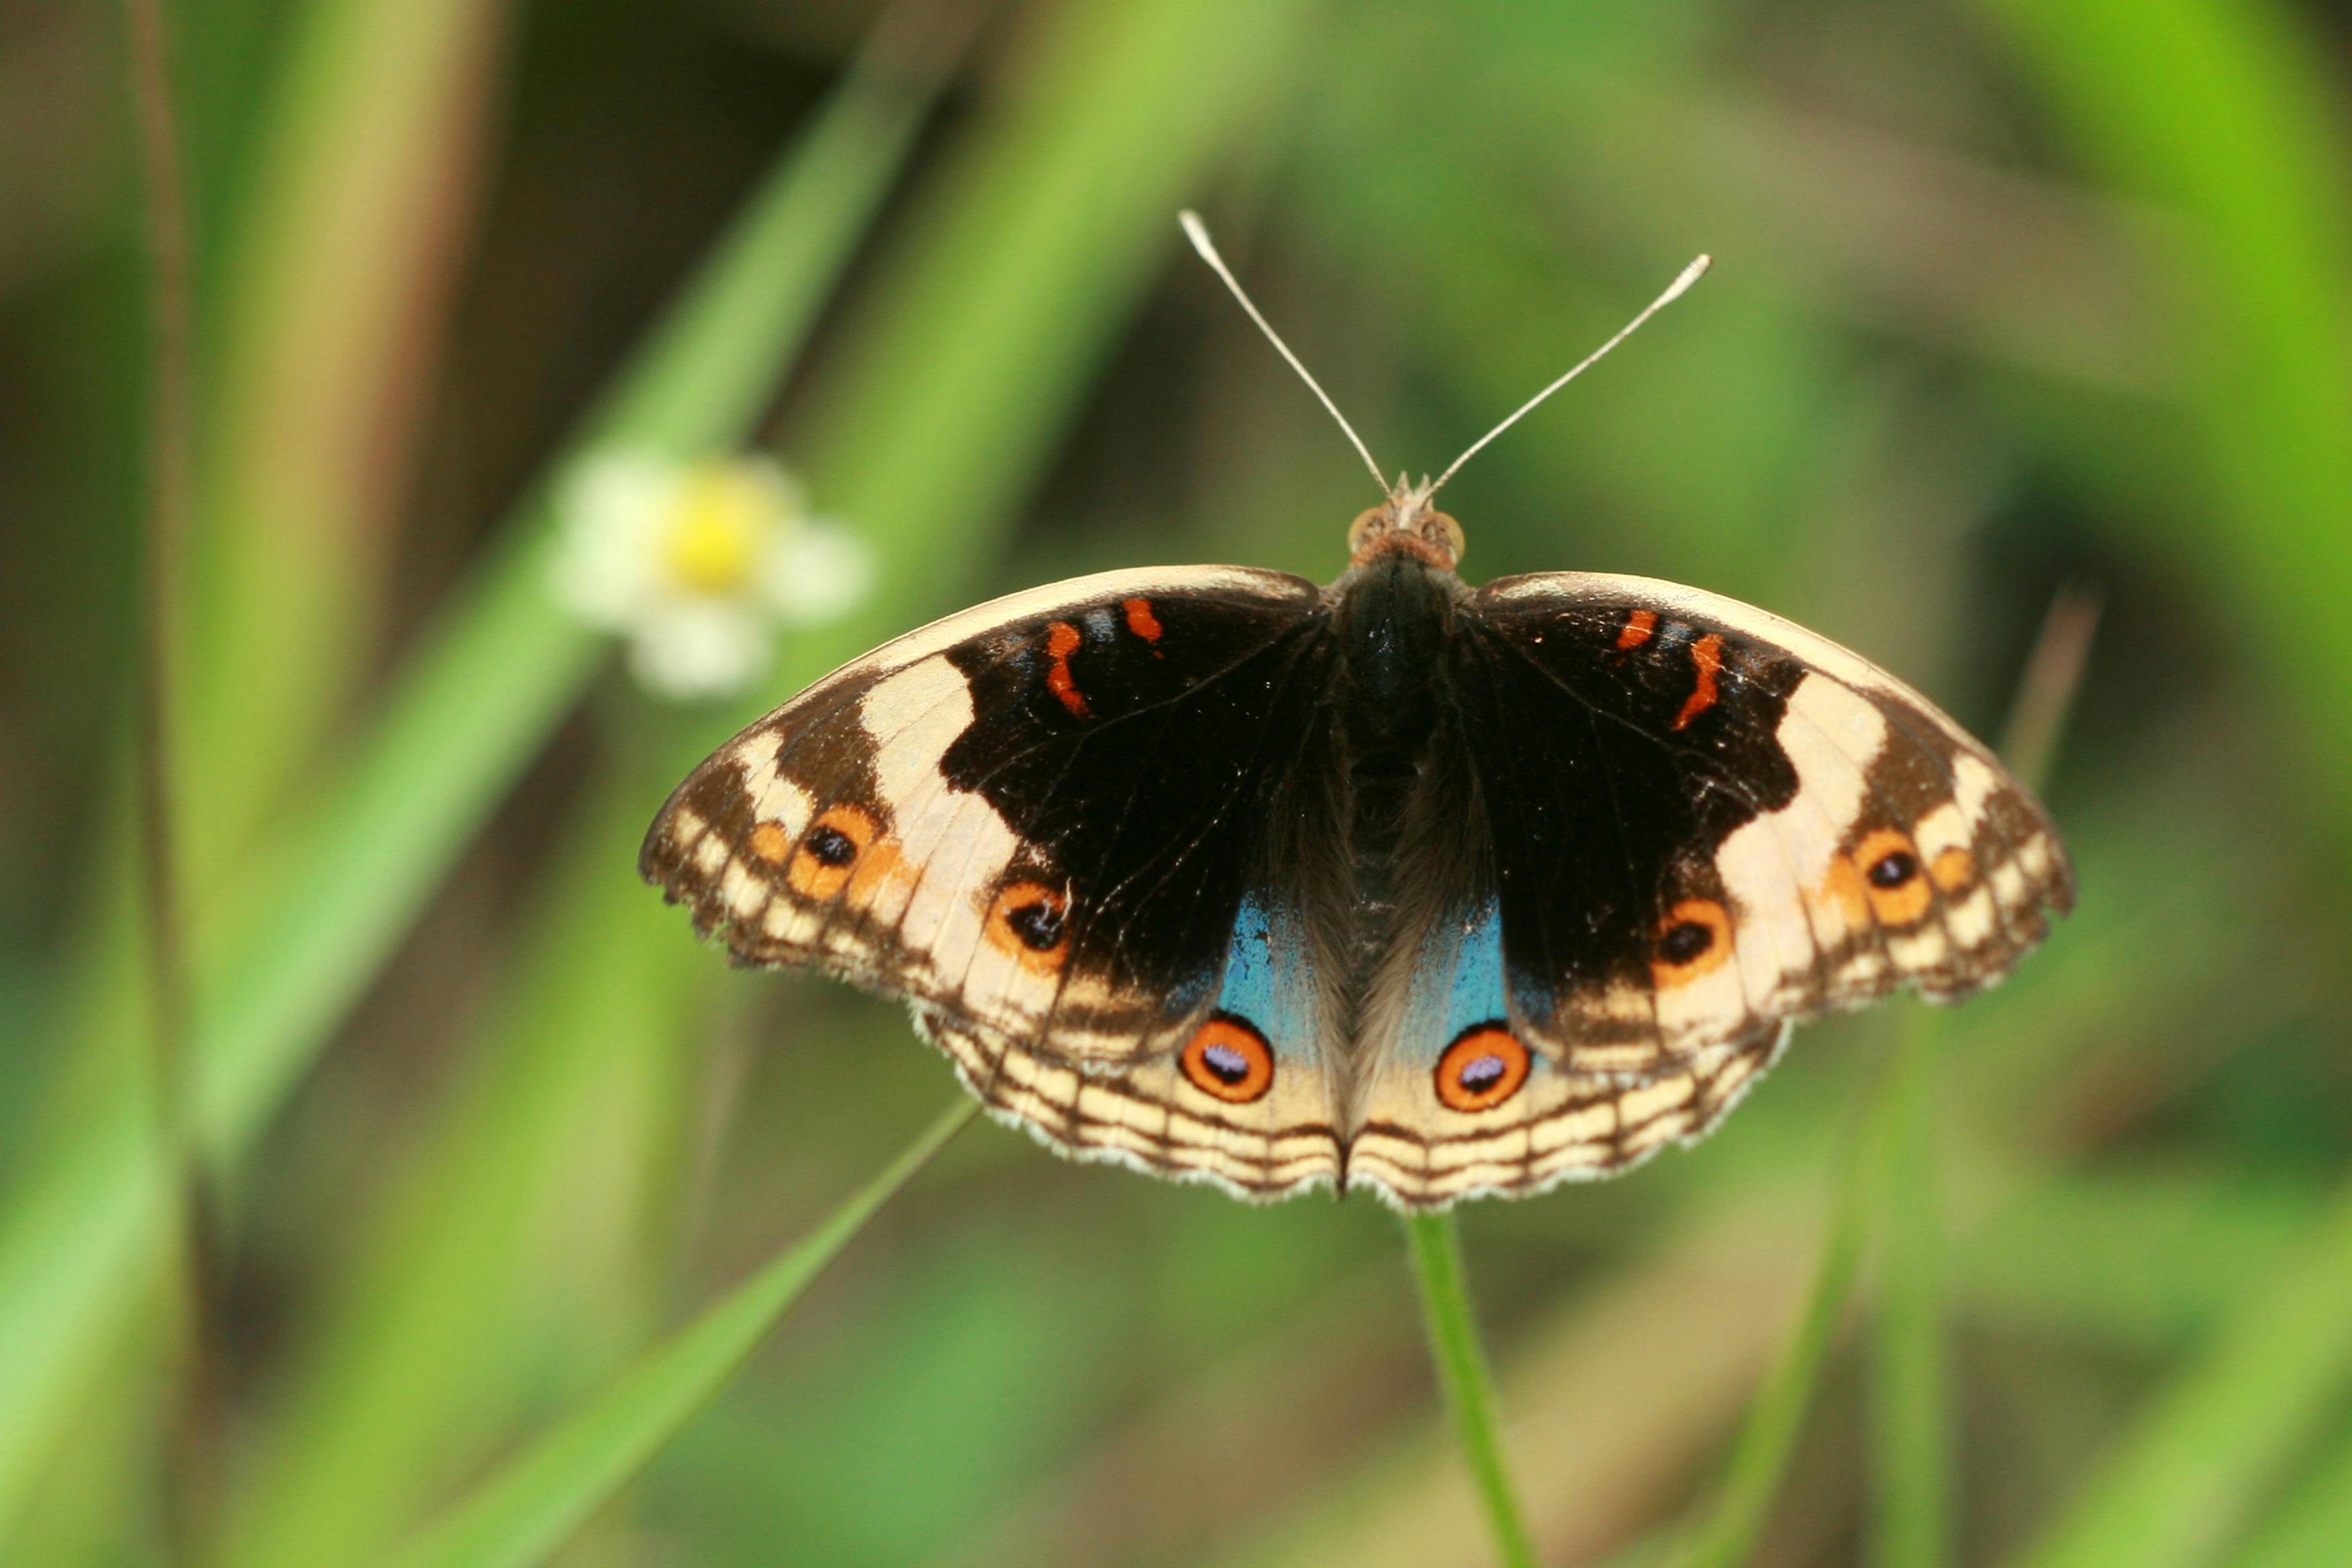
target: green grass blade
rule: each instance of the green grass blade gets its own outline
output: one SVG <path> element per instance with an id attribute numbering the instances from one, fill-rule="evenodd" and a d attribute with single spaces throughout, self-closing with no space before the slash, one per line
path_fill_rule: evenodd
<path id="1" fill-rule="evenodd" d="M 2352 1383 L 2352 1191 L 2309 1234 L 2292 1262 L 2278 1274 L 2250 1280 L 2243 1300 L 2210 1346 L 2161 1392 L 2053 1528 L 2015 1560 L 2020 1568 L 2183 1568 L 2210 1561 L 2246 1523 L 2287 1472 L 2293 1458 L 2326 1430 Z"/>
<path id="2" fill-rule="evenodd" d="M 982 120 L 921 206 L 931 215 L 892 255 L 906 254 L 835 351 L 864 414 L 857 428 L 834 425 L 797 449 L 816 472 L 844 468 L 843 455 L 887 454 L 882 467 L 919 471 L 928 488 L 919 500 L 890 502 L 864 483 L 819 484 L 822 500 L 884 540 L 897 560 L 859 623 L 789 641 L 777 677 L 785 690 L 961 592 L 955 570 L 986 559 L 1008 510 L 1003 500 L 1032 480 L 1103 344 L 1114 341 L 1148 279 L 1152 249 L 1175 250 L 1170 215 L 1279 74 L 1265 53 L 1205 94 L 1185 63 L 1236 32 L 1232 12 L 1179 0 L 1146 6 L 1074 6 L 1017 58 L 1034 84 Z M 334 1354 L 314 1367 L 264 1442 L 270 1456 L 241 1525 L 239 1562 L 309 1562 L 363 1553 L 367 1521 L 421 1491 L 436 1496 L 516 1419 L 518 1372 L 470 1378 L 462 1368 L 495 1365 L 511 1343 L 511 1322 L 550 1283 L 507 1268 L 478 1239 L 513 1223 L 513 1190 L 534 1180 L 523 1168 L 572 1157 L 540 1139 L 529 1156 L 481 1124 L 422 1157 L 455 1177 L 415 1173 L 436 1218 L 381 1291 L 360 1285 L 361 1310 L 333 1323 Z M 558 943 L 570 952 L 636 944 L 649 952 L 638 984 L 698 996 L 720 972 L 648 893 L 614 887 L 614 902 Z M 730 345 L 724 333 L 692 333 L 689 323 L 766 309 L 768 279 L 711 291 L 679 315 L 709 357 L 690 384 L 723 385 Z M 628 405 L 674 408 L 685 395 L 641 390 L 593 424 L 626 426 L 632 444 L 675 441 Z M 644 809 L 710 743 L 706 733 L 677 755 L 648 759 L 667 779 L 615 784 Z M 634 829 L 598 849 L 604 868 L 631 884 Z M 428 1342 L 437 1364 L 403 1376 L 390 1367 Z M 1244 31 L 1255 41 L 1283 11 L 1255 8 Z M 950 401 L 931 395 L 942 374 L 961 378 L 967 395 Z M 535 1104 L 570 1070 L 551 1058 Z M 908 353 L 908 314 L 924 321 L 922 353 Z M 1028 330 L 1050 315 L 1054 331 Z"/>
<path id="3" fill-rule="evenodd" d="M 610 1354 L 646 1338 L 661 1286 L 648 1257 L 691 1095 L 716 966 L 636 877 L 632 851 L 644 828 L 645 805 L 673 780 L 669 746 L 642 743 L 645 729 L 667 740 L 684 716 L 664 711 L 656 725 L 624 726 L 613 748 L 635 752 L 576 814 L 502 994 L 457 1054 L 459 1062 L 425 1131 L 391 1171 L 379 1201 L 353 1218 L 350 1260 L 331 1283 L 267 1400 L 244 1412 L 249 1439 L 226 1555 L 242 1568 L 304 1568 L 318 1563 L 373 1562 L 462 1479 L 473 1477 L 553 1400 L 611 1371 Z"/>
<path id="4" fill-rule="evenodd" d="M 1873 1324 L 1873 1551 L 1880 1568 L 1937 1568 L 1951 1560 L 1954 1541 L 1955 1405 L 1948 1359 L 1943 1281 L 1944 1217 L 1938 1199 L 1933 1105 L 1939 1081 L 1938 1031 L 1930 1018 L 1914 1014 L 1900 1035 L 1887 1122 L 1888 1152 L 1879 1180 L 1875 1221 L 1881 1236 L 1880 1295 Z M 2070 589 L 2053 601 L 2013 701 L 2000 750 L 2019 776 L 2037 790 L 2045 783 L 2082 679 L 2101 610 L 2095 595 Z"/>
<path id="5" fill-rule="evenodd" d="M 604 647 L 546 593 L 552 520 L 541 496 L 508 524 L 503 549 L 450 613 L 381 715 L 373 743 L 291 851 L 222 959 L 215 995 L 198 1025 L 200 1053 L 208 1061 L 201 1122 L 216 1153 L 239 1150 L 310 1058 L 321 1037 L 406 927 L 454 855 L 576 699 Z M 724 447 L 741 439 L 789 364 L 910 142 L 927 101 L 896 79 L 870 70 L 853 77 L 816 124 L 783 158 L 572 450 L 640 442 L 676 450 Z"/>
<path id="6" fill-rule="evenodd" d="M 219 263 L 211 273 L 211 363 L 192 579 L 187 776 L 192 884 L 201 896 L 217 890 L 316 755 L 324 731 L 348 714 L 376 650 L 392 576 L 384 558 L 398 488 L 386 480 L 412 442 L 425 402 L 416 395 L 446 340 L 435 328 L 454 279 L 481 160 L 486 90 L 509 21 L 508 8 L 490 0 L 314 0 L 283 14 L 281 54 L 264 88 L 255 153 L 226 181 Z"/>
<path id="7" fill-rule="evenodd" d="M 316 1054 L 328 1030 L 379 966 L 459 849 L 566 711 L 597 666 L 603 644 L 554 605 L 546 591 L 547 510 L 534 500 L 507 525 L 505 541 L 408 665 L 348 772 L 318 790 L 322 805 L 283 834 L 286 849 L 212 915 L 226 934 L 197 955 L 198 994 L 191 1049 L 197 1136 L 215 1162 L 234 1160 Z M 17 1184 L 0 1226 L 0 1530 L 24 1502 L 44 1445 L 104 1348 L 145 1299 L 139 1279 L 155 1262 L 161 1234 L 154 1154 L 134 1104 L 110 1102 Z M 756 416 L 822 291 L 803 282 L 795 314 L 758 322 L 772 333 L 766 377 L 754 374 L 755 347 L 698 300 L 755 293 L 758 279 L 838 270 L 920 120 L 922 104 L 896 85 L 858 78 L 751 201 L 730 247 L 714 256 L 648 357 L 630 366 L 597 429 L 603 437 L 682 440 L 688 433 L 656 396 L 698 396 L 710 444 L 732 442 Z M 833 128 L 845 115 L 867 127 L 856 139 Z"/>
<path id="8" fill-rule="evenodd" d="M 1005 94 L 1013 113 L 962 153 L 939 195 L 910 211 L 900 259 L 881 279 L 890 312 L 839 374 L 805 441 L 818 495 L 865 527 L 884 556 L 884 581 L 914 584 L 929 605 L 987 558 L 998 521 L 1015 505 L 1111 344 L 1101 327 L 1183 251 L 1173 214 L 1198 197 L 1210 161 L 1286 91 L 1309 7 L 1300 0 L 1087 0 L 1066 7 Z M 857 628 L 868 640 L 902 630 L 903 604 L 879 596 Z"/>
<path id="9" fill-rule="evenodd" d="M 1857 1277 L 1872 1191 L 1883 1177 L 1894 1117 L 1912 1058 L 1900 1053 L 1878 1085 L 1850 1137 L 1838 1175 L 1836 1199 L 1820 1265 L 1795 1331 L 1773 1365 L 1743 1424 L 1717 1500 L 1669 1559 L 1682 1568 L 1738 1568 L 1750 1560 L 1786 1474 Z"/>
<path id="10" fill-rule="evenodd" d="M 2341 606 L 2352 600 L 2352 552 L 2344 548 L 2344 519 L 2352 516 L 2352 464 L 2345 461 L 2345 432 L 2352 427 L 2352 310 L 2343 284 L 2352 268 L 2352 134 L 2330 45 L 2290 7 L 2210 0 L 1982 0 L 2086 160 L 2125 194 L 2162 205 L 2181 242 L 2165 253 L 2189 402 L 2186 447 L 2202 486 L 2173 513 L 2175 536 L 2152 542 L 2189 552 L 2192 569 L 2231 602 L 2230 616 L 2272 668 L 2275 690 L 2294 693 L 2291 719 L 2315 787 L 2314 821 L 2339 853 L 2352 847 L 2352 686 L 2332 681 L 2307 690 L 2307 672 L 2340 657 Z M 2152 515 L 2127 498 L 2122 516 Z"/>
<path id="11" fill-rule="evenodd" d="M 779 1320 L 864 1225 L 977 1110 L 977 1103 L 961 1097 L 906 1151 L 809 1236 L 785 1250 L 691 1325 L 662 1344 L 527 1449 L 395 1561 L 401 1568 L 523 1568 L 541 1561 L 621 1489 L 698 1409 L 720 1390 Z"/>
<path id="12" fill-rule="evenodd" d="M 1945 1244 L 1931 1112 L 1938 1078 L 1932 1039 L 1906 1039 L 1900 1047 L 1920 1057 L 1915 1069 L 1902 1073 L 1890 1115 L 1892 1145 L 1879 1197 L 1880 1287 L 1871 1338 L 1873 1529 L 1874 1561 L 1882 1568 L 1937 1568 L 1949 1561 L 1952 1543 L 1953 1402 L 1942 1272 Z"/>
<path id="13" fill-rule="evenodd" d="M 2229 1568 L 2340 1568 L 2352 1538 L 2352 1436 L 2341 1436 L 2242 1551 L 2228 1560 Z"/>
<path id="14" fill-rule="evenodd" d="M 590 419 L 582 445 L 621 444 L 685 456 L 735 446 L 750 436 L 784 368 L 796 363 L 824 304 L 891 185 L 929 105 L 933 85 L 871 55 L 858 60 L 848 81 L 719 241 L 713 258 L 657 327 L 646 353 Z"/>
<path id="15" fill-rule="evenodd" d="M 1533 1568 L 1538 1560 L 1532 1535 L 1508 1472 L 1493 1380 L 1481 1348 L 1467 1289 L 1455 1222 L 1450 1214 L 1411 1215 L 1404 1224 L 1431 1350 L 1463 1453 L 1492 1531 L 1499 1562 L 1507 1568 Z"/>

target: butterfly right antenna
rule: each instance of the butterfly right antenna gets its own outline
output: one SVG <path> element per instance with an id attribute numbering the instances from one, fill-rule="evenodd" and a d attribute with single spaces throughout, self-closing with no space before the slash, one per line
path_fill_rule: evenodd
<path id="1" fill-rule="evenodd" d="M 1610 353 L 1658 311 L 1673 302 L 1696 282 L 1711 266 L 1711 257 L 1702 254 L 1687 266 L 1668 289 L 1595 351 L 1540 391 L 1460 455 L 1434 481 L 1428 484 L 1423 494 L 1424 500 L 1437 490 L 1476 453 L 1561 388 Z"/>

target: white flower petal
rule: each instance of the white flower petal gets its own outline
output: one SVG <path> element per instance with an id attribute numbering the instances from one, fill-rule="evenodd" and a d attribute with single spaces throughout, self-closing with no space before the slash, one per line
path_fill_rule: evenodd
<path id="1" fill-rule="evenodd" d="M 866 595 L 876 572 L 872 551 L 863 541 L 843 530 L 813 520 L 791 531 L 769 553 L 762 585 L 767 600 L 782 624 L 806 626 L 835 619 L 848 612 Z"/>
<path id="2" fill-rule="evenodd" d="M 584 460 L 558 489 L 561 534 L 553 564 L 554 586 L 561 601 L 593 625 L 624 631 L 649 606 L 660 588 L 657 553 L 662 522 L 675 498 L 677 481 L 675 466 L 634 455 L 604 454 Z"/>
<path id="3" fill-rule="evenodd" d="M 797 519 L 806 510 L 805 494 L 802 487 L 776 459 L 764 454 L 738 458 L 736 466 L 745 479 L 757 485 L 767 493 L 771 516 L 781 522 Z"/>
<path id="4" fill-rule="evenodd" d="M 740 689 L 763 673 L 771 661 L 771 630 L 778 623 L 804 624 L 838 616 L 865 595 L 875 573 L 870 552 L 858 539 L 806 515 L 804 495 L 782 465 L 761 455 L 685 463 L 643 453 L 604 452 L 584 459 L 560 482 L 555 501 L 560 530 L 550 567 L 557 597 L 584 620 L 629 637 L 631 668 L 647 688 L 675 697 L 709 697 Z"/>
<path id="5" fill-rule="evenodd" d="M 635 627 L 630 659 L 631 670 L 647 689 L 663 695 L 683 699 L 720 696 L 740 690 L 767 669 L 772 653 L 767 628 L 754 611 L 726 601 L 674 601 L 642 619 Z"/>

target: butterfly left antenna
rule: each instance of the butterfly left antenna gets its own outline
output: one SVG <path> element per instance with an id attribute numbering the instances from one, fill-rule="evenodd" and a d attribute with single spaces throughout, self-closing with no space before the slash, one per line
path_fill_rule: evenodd
<path id="1" fill-rule="evenodd" d="M 1688 290 L 1711 267 L 1711 257 L 1702 254 L 1687 266 L 1669 288 L 1596 350 L 1532 397 L 1456 458 L 1423 494 L 1424 500 L 1452 478 L 1474 455 L 1619 345 L 1650 318 Z"/>
<path id="2" fill-rule="evenodd" d="M 1217 273 L 1250 317 L 1295 372 L 1304 380 L 1349 439 L 1384 493 L 1394 499 L 1398 492 L 1391 488 L 1367 447 L 1321 386 L 1259 311 L 1221 257 L 1198 216 L 1189 209 L 1180 212 L 1180 225 L 1203 260 Z"/>

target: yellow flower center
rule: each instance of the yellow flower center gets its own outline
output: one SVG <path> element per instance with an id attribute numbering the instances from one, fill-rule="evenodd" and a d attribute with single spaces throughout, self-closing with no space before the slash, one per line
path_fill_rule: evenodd
<path id="1" fill-rule="evenodd" d="M 666 566 L 674 583 L 691 593 L 721 596 L 741 592 L 751 584 L 765 542 L 775 525 L 773 492 L 751 477 L 730 466 L 696 468 L 682 478 L 669 519 L 665 543 Z"/>

